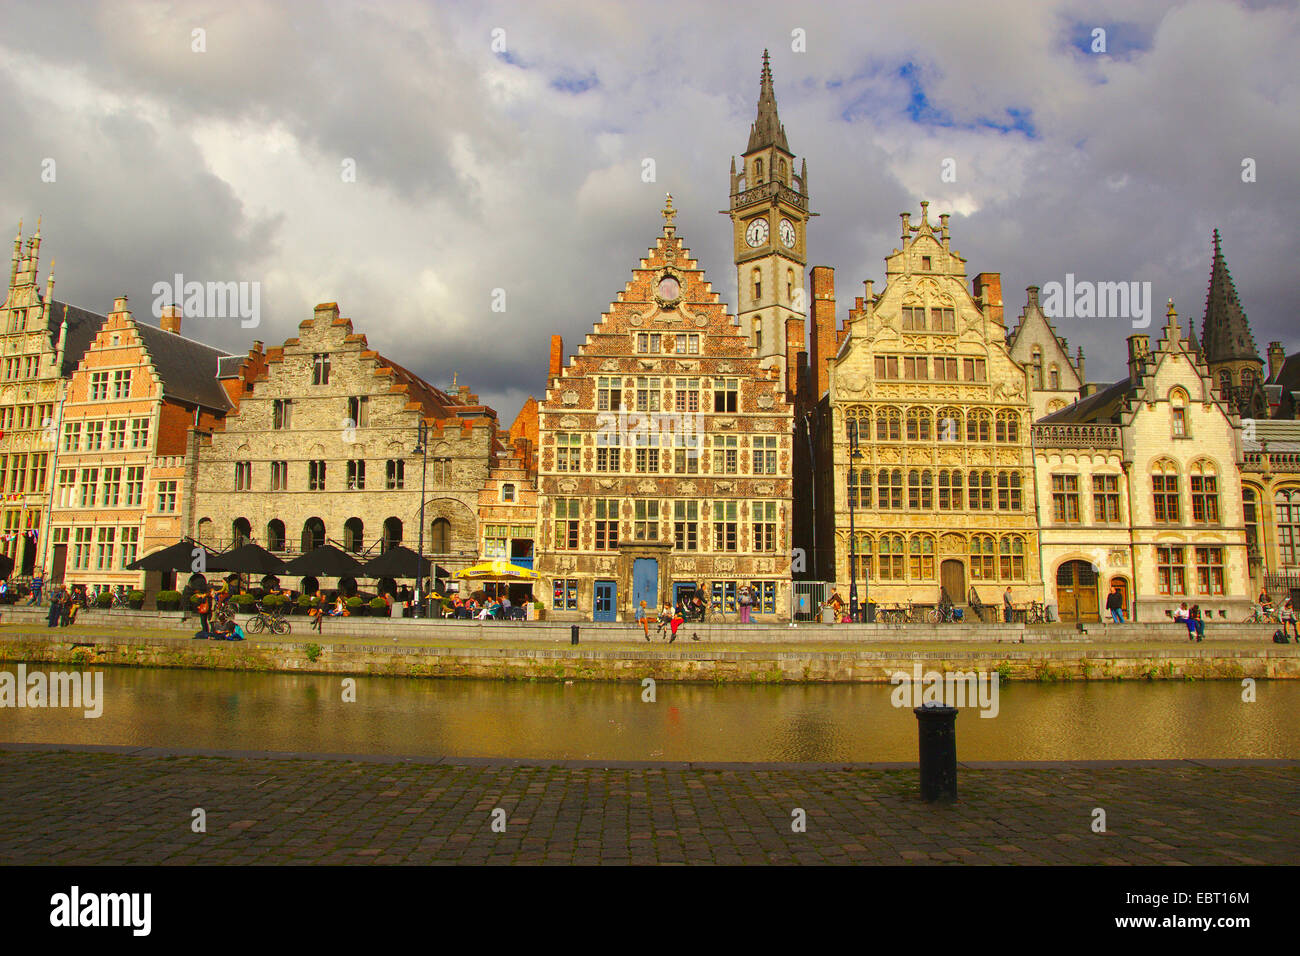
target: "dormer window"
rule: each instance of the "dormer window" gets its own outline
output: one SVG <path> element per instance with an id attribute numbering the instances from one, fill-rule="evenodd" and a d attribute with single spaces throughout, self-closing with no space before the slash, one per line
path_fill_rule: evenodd
<path id="1" fill-rule="evenodd" d="M 929 256 L 923 256 L 921 261 L 922 263 L 922 270 L 926 271 L 930 271 L 932 268 L 932 258 Z"/>
<path id="2" fill-rule="evenodd" d="M 1180 390 L 1176 390 L 1171 396 L 1170 400 L 1171 406 L 1171 424 L 1172 438 L 1181 439 L 1190 437 L 1188 425 L 1186 405 L 1187 401 L 1186 395 Z"/>
<path id="3" fill-rule="evenodd" d="M 1034 388 L 1042 389 L 1043 385 L 1042 353 L 1040 347 L 1035 346 L 1032 350 L 1031 357 L 1032 379 Z"/>
<path id="4" fill-rule="evenodd" d="M 504 503 L 514 503 L 516 499 L 516 486 L 512 483 L 507 483 L 502 485 L 501 492 L 501 501 Z"/>
<path id="5" fill-rule="evenodd" d="M 761 158 L 755 160 L 755 181 L 761 184 L 764 180 L 763 171 L 763 162 Z"/>
<path id="6" fill-rule="evenodd" d="M 1054 363 L 1049 370 L 1049 388 L 1053 390 L 1059 390 L 1060 386 L 1060 373 L 1058 368 Z"/>

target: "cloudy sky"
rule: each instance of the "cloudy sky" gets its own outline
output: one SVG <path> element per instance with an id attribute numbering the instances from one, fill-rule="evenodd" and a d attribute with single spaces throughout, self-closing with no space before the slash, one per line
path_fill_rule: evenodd
<path id="1" fill-rule="evenodd" d="M 188 279 L 261 283 L 261 328 L 244 330 L 237 319 L 187 319 L 186 334 L 240 352 L 255 337 L 279 345 L 319 301 L 335 300 L 374 347 L 443 387 L 456 371 L 510 422 L 524 397 L 542 388 L 550 334 L 560 332 L 571 352 L 620 289 L 660 228 L 664 192 L 674 193 L 680 231 L 726 301 L 736 301 L 727 206 L 729 158 L 743 151 L 755 111 L 762 49 L 770 47 L 781 119 L 796 157 L 807 158 L 813 209 L 809 263 L 836 267 L 841 317 L 865 278 L 883 282 L 883 258 L 898 244 L 900 211 L 952 212 L 952 242 L 975 272 L 1001 271 L 1009 321 L 1021 311 L 1024 286 L 1065 279 L 1150 281 L 1157 304 L 1170 297 L 1199 326 L 1209 274 L 1212 228 L 1222 229 L 1225 253 L 1261 349 L 1272 338 L 1300 348 L 1295 303 L 1300 197 L 1300 14 L 1293 2 L 1104 2 L 716 3 L 73 3 L 5 3 L 0 48 L 0 225 L 44 216 L 42 269 L 56 258 L 56 297 L 103 313 L 120 293 L 149 322 L 153 283 L 180 273 Z M 1087 351 L 1089 379 L 1117 377 L 1128 323 L 1114 319 L 1060 319 L 1057 330 Z M 942 161 L 955 159 L 956 182 L 941 181 Z M 655 159 L 656 182 L 642 182 L 644 159 Z M 491 311 L 496 288 L 506 290 L 506 312 Z M 1255 182 L 1242 182 L 1245 159 L 1254 160 Z M 1107 52 L 1092 51 L 1101 28 Z"/>

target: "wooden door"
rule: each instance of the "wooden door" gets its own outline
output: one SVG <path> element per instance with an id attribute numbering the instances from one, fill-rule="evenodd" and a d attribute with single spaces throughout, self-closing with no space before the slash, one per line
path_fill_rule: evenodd
<path id="1" fill-rule="evenodd" d="M 1057 597 L 1060 620 L 1064 622 L 1098 622 L 1100 617 L 1096 574 L 1091 564 L 1085 561 L 1070 561 L 1060 564 L 1057 573 Z"/>

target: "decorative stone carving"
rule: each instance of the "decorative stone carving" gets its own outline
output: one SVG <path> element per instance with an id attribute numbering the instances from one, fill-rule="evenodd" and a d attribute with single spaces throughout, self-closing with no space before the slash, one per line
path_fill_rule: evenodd
<path id="1" fill-rule="evenodd" d="M 734 366 L 729 362 L 724 361 L 717 366 L 717 371 L 722 374 L 733 374 L 736 370 Z"/>
<path id="2" fill-rule="evenodd" d="M 567 478 L 559 481 L 558 486 L 559 491 L 563 493 L 573 493 L 577 491 L 578 487 L 577 479 Z"/>
<path id="3" fill-rule="evenodd" d="M 639 494 L 654 494 L 658 489 L 657 483 L 650 479 L 645 479 L 638 482 L 637 489 Z"/>
<path id="4" fill-rule="evenodd" d="M 736 419 L 732 419 L 717 419 L 714 424 L 719 428 L 732 429 L 736 427 Z"/>
<path id="5" fill-rule="evenodd" d="M 678 482 L 678 492 L 683 495 L 689 496 L 693 496 L 697 494 L 697 486 L 695 481 L 689 480 Z"/>
<path id="6" fill-rule="evenodd" d="M 568 429 L 575 429 L 579 427 L 579 419 L 574 416 L 567 415 L 560 418 L 560 427 Z"/>
<path id="7" fill-rule="evenodd" d="M 760 408 L 767 409 L 771 409 L 775 403 L 773 396 L 769 394 L 763 394 L 758 397 L 757 402 Z"/>
<path id="8" fill-rule="evenodd" d="M 944 534 L 940 541 L 940 553 L 945 554 L 965 554 L 967 549 L 965 540 L 963 536 L 956 534 Z"/>
<path id="9" fill-rule="evenodd" d="M 606 478 L 601 478 L 596 481 L 597 487 L 603 490 L 609 490 L 617 488 L 620 483 L 618 479 Z"/>
<path id="10" fill-rule="evenodd" d="M 770 482 L 761 482 L 755 485 L 755 492 L 760 495 L 767 496 L 774 494 L 775 490 L 774 484 Z"/>
<path id="11" fill-rule="evenodd" d="M 696 561 L 692 558 L 678 558 L 676 561 L 676 567 L 679 572 L 694 572 L 696 569 Z"/>
<path id="12" fill-rule="evenodd" d="M 617 361 L 611 358 L 604 361 L 600 367 L 602 371 L 615 372 L 619 370 L 619 365 Z"/>
<path id="13" fill-rule="evenodd" d="M 639 359 L 638 361 L 639 367 L 643 370 L 651 371 L 657 369 L 659 364 L 656 360 Z"/>
<path id="14" fill-rule="evenodd" d="M 579 402 L 579 394 L 573 390 L 567 390 L 562 393 L 561 400 L 565 406 L 576 406 Z"/>
<path id="15" fill-rule="evenodd" d="M 720 557 L 714 560 L 715 568 L 718 572 L 734 572 L 736 565 L 735 559 L 728 557 Z"/>
<path id="16" fill-rule="evenodd" d="M 734 487 L 734 482 L 720 480 L 715 482 L 714 488 L 716 492 L 725 493 L 729 493 L 733 491 Z"/>

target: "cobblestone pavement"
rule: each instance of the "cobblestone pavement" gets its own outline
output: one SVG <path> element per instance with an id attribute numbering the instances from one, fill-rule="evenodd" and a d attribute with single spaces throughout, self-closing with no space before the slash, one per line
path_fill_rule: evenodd
<path id="1" fill-rule="evenodd" d="M 1300 761 L 1245 765 L 1211 761 L 1087 764 L 962 766 L 958 803 L 929 806 L 918 801 L 916 768 L 770 765 L 605 765 L 458 760 L 414 762 L 402 760 L 54 751 L 11 745 L 0 753 L 0 862 L 12 864 L 547 863 L 740 863 L 1211 864 L 1300 863 Z M 206 833 L 191 830 L 196 807 L 206 813 Z M 1093 832 L 1096 807 L 1105 810 L 1105 833 Z M 493 832 L 495 809 L 504 810 L 505 832 Z M 806 814 L 806 832 L 794 832 L 798 808 Z"/>

